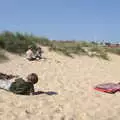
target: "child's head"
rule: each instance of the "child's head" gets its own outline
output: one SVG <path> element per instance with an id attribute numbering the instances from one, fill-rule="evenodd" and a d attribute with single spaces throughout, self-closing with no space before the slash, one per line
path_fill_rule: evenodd
<path id="1" fill-rule="evenodd" d="M 37 50 L 41 50 L 41 47 L 37 47 Z"/>
<path id="2" fill-rule="evenodd" d="M 28 49 L 32 50 L 32 46 L 30 45 L 29 44 Z"/>
<path id="3" fill-rule="evenodd" d="M 27 81 L 33 83 L 31 84 L 36 84 L 38 81 L 38 75 L 36 73 L 32 73 L 27 76 Z"/>

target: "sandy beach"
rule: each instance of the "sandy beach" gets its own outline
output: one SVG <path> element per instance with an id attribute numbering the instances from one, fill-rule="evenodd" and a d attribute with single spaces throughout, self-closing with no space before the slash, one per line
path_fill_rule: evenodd
<path id="1" fill-rule="evenodd" d="M 45 60 L 30 62 L 23 57 L 18 56 L 7 53 L 10 60 L 7 62 L 0 64 L 0 72 L 11 74 L 19 75 L 25 78 L 29 73 L 34 72 L 38 74 L 39 78 L 39 82 L 35 85 L 36 91 L 39 90 L 47 92 L 50 91 L 57 93 L 54 95 L 50 95 L 44 94 L 33 96 L 21 96 L 10 93 L 0 89 L 0 120 L 9 120 L 7 119 L 14 120 L 120 120 L 120 107 L 119 103 L 120 99 L 120 93 L 113 94 L 109 94 L 96 91 L 92 88 L 96 85 L 102 83 L 113 82 L 115 83 L 120 82 L 120 74 L 119 70 L 120 62 L 120 56 L 110 54 L 111 61 L 104 60 L 97 58 L 91 58 L 87 56 L 74 56 L 74 59 L 67 57 L 63 55 L 60 55 L 54 52 L 50 52 L 45 48 L 43 48 L 44 52 Z"/>

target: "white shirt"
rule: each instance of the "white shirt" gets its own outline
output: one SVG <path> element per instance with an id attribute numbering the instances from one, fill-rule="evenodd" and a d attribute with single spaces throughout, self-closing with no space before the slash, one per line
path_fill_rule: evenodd
<path id="1" fill-rule="evenodd" d="M 0 79 L 0 89 L 2 89 L 9 90 L 10 86 L 11 86 L 12 82 L 11 80 L 4 80 Z"/>
<path id="2" fill-rule="evenodd" d="M 33 54 L 32 50 L 29 49 L 26 53 L 26 58 L 29 59 L 34 58 L 34 54 Z"/>

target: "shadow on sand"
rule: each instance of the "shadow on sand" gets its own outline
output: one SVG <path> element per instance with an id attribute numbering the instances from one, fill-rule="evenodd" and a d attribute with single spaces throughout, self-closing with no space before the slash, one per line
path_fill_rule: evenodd
<path id="1" fill-rule="evenodd" d="M 37 95 L 44 94 L 52 96 L 53 95 L 57 95 L 59 93 L 52 91 L 45 92 L 41 91 L 34 92 L 34 95 Z"/>

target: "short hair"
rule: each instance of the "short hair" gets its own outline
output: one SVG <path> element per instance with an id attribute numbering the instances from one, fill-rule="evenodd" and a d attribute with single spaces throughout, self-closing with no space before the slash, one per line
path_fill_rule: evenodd
<path id="1" fill-rule="evenodd" d="M 38 50 L 41 50 L 41 47 L 37 47 Z"/>
<path id="2" fill-rule="evenodd" d="M 30 45 L 29 44 L 28 49 L 32 49 L 32 46 Z"/>
<path id="3" fill-rule="evenodd" d="M 38 81 L 38 75 L 36 73 L 32 73 L 28 75 L 27 78 L 28 82 L 33 82 L 31 83 L 36 84 Z"/>

